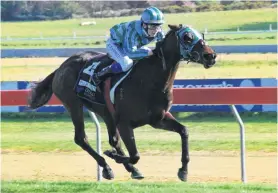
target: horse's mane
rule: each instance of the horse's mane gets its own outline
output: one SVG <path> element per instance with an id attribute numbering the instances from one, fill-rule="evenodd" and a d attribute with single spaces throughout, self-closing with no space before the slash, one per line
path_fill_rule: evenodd
<path id="1" fill-rule="evenodd" d="M 92 51 L 83 51 L 85 52 L 77 53 L 76 55 L 82 58 L 83 61 L 87 61 L 92 59 L 99 55 L 105 55 L 105 53 L 96 52 Z"/>
<path id="2" fill-rule="evenodd" d="M 164 38 L 159 42 L 157 42 L 155 47 L 154 50 L 159 50 L 163 44 L 164 42 L 168 37 L 170 35 L 174 32 L 176 32 L 174 31 L 180 28 L 177 26 L 174 27 L 176 28 L 168 30 Z M 156 57 L 158 56 L 153 55 L 149 57 L 145 57 L 140 59 L 136 61 L 136 63 L 146 61 L 144 60 L 149 60 L 151 58 Z M 149 64 L 147 65 L 151 65 L 153 64 Z"/>

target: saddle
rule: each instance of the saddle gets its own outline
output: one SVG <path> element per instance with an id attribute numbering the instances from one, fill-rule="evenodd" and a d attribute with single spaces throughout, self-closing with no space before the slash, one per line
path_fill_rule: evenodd
<path id="1" fill-rule="evenodd" d="M 97 86 L 93 84 L 92 78 L 93 74 L 98 72 L 102 70 L 104 68 L 110 65 L 114 62 L 114 60 L 110 58 L 108 54 L 100 54 L 96 56 L 91 60 L 83 67 L 79 73 L 79 74 L 78 78 L 74 87 L 74 91 L 76 92 L 77 96 L 84 100 L 88 103 L 96 103 L 100 104 L 105 105 L 106 103 L 104 95 L 104 92 L 110 92 L 109 97 L 112 103 L 114 103 L 114 99 L 115 91 L 116 89 L 129 73 L 132 70 L 118 74 L 114 75 L 113 77 L 109 78 Z M 110 81 L 110 88 L 107 88 L 111 91 L 104 90 L 105 88 L 103 85 L 105 81 Z"/>

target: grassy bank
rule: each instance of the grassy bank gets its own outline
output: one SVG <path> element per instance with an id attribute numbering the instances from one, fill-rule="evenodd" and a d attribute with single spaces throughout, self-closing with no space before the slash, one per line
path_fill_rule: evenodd
<path id="1" fill-rule="evenodd" d="M 17 38 L 40 37 L 72 37 L 74 33 L 77 36 L 102 36 L 109 35 L 109 29 L 114 25 L 123 22 L 139 19 L 139 16 L 133 16 L 129 17 L 107 18 L 92 18 L 74 19 L 53 21 L 19 22 L 1 22 L 2 31 L 1 38 Z M 190 13 L 170 14 L 165 14 L 166 22 L 163 30 L 168 31 L 167 24 L 185 24 L 190 25 L 202 32 L 207 28 L 210 32 L 215 31 L 237 31 L 238 27 L 241 31 L 269 29 L 269 25 L 272 24 L 272 29 L 277 29 L 277 22 L 276 9 L 257 9 L 252 10 L 221 11 L 211 12 Z M 74 40 L 58 40 L 52 41 L 44 40 L 22 41 L 14 42 L 6 41 L 1 43 L 2 48 L 29 48 L 33 47 L 37 48 L 46 47 L 104 47 L 104 39 L 98 39 Z M 210 43 L 212 45 L 231 45 L 235 44 L 239 45 L 270 44 L 276 44 L 277 38 L 276 33 L 260 33 L 258 34 L 218 35 L 207 35 L 206 38 Z M 83 21 L 96 21 L 97 24 L 93 26 L 82 26 L 79 24 Z"/>

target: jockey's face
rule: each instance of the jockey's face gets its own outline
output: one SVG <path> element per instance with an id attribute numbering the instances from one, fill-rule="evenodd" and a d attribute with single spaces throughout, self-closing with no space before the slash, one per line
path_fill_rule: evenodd
<path id="1" fill-rule="evenodd" d="M 143 24 L 144 29 L 145 29 L 149 36 L 150 37 L 155 37 L 158 32 L 161 31 L 161 25 L 159 24 Z"/>

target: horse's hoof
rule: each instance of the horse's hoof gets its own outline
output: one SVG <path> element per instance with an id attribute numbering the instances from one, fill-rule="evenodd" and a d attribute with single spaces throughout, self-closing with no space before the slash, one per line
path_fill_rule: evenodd
<path id="1" fill-rule="evenodd" d="M 116 154 L 116 151 L 112 150 L 107 150 L 103 152 L 104 154 L 112 159 L 114 159 L 114 155 Z"/>
<path id="2" fill-rule="evenodd" d="M 187 171 L 183 170 L 185 169 L 180 168 L 178 172 L 178 176 L 181 181 L 187 181 Z"/>
<path id="3" fill-rule="evenodd" d="M 135 169 L 135 170 L 131 172 L 131 178 L 134 179 L 140 180 L 144 178 L 144 176 L 140 173 L 138 169 Z"/>
<path id="4" fill-rule="evenodd" d="M 114 154 L 114 160 L 118 163 L 122 164 L 127 163 L 129 163 L 130 158 L 128 157 L 116 154 L 115 156 Z"/>
<path id="5" fill-rule="evenodd" d="M 114 175 L 112 169 L 108 166 L 107 166 L 103 168 L 102 173 L 103 178 L 108 179 L 106 180 L 110 180 L 114 179 Z"/>
<path id="6" fill-rule="evenodd" d="M 117 154 L 117 152 L 113 150 L 105 150 L 107 151 L 103 152 L 104 154 L 112 159 L 113 159 L 117 162 L 115 163 L 121 163 L 119 164 L 125 163 L 129 163 L 130 158 L 128 157 Z"/>

